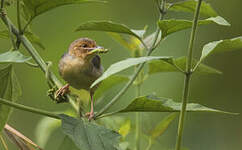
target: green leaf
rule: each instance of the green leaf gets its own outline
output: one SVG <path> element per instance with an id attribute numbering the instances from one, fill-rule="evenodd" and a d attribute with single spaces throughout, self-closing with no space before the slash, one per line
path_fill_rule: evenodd
<path id="1" fill-rule="evenodd" d="M 130 120 L 126 120 L 121 126 L 119 130 L 119 134 L 122 135 L 123 138 L 125 138 L 129 133 L 131 129 L 131 121 Z"/>
<path id="2" fill-rule="evenodd" d="M 61 124 L 62 123 L 58 120 L 48 117 L 43 117 L 42 119 L 38 121 L 35 131 L 35 133 L 36 139 L 38 144 L 43 146 L 44 147 L 50 139 L 49 138 L 53 132 L 59 128 Z M 69 110 L 69 109 L 65 111 L 64 112 L 64 113 L 72 116 L 75 116 L 76 114 L 73 110 Z M 63 111 L 61 112 L 54 112 L 57 114 L 63 113 Z"/>
<path id="3" fill-rule="evenodd" d="M 169 10 L 179 12 L 183 12 L 194 13 L 196 9 L 197 1 L 195 0 L 188 0 L 179 2 L 171 4 L 170 3 Z M 201 5 L 199 14 L 200 16 L 209 17 L 213 17 L 218 16 L 218 15 L 215 10 L 211 7 L 211 5 L 203 1 Z"/>
<path id="4" fill-rule="evenodd" d="M 156 36 L 156 32 L 153 32 L 153 33 L 146 37 L 145 36 L 144 42 L 148 48 L 151 48 L 155 37 Z M 155 44 L 156 46 L 161 39 L 161 31 L 159 34 L 156 42 Z M 140 45 L 141 49 L 144 49 L 144 47 L 142 43 Z"/>
<path id="5" fill-rule="evenodd" d="M 25 31 L 24 35 L 29 39 L 31 43 L 35 44 L 40 47 L 40 48 L 45 49 L 45 46 L 40 42 L 40 38 L 32 32 L 28 31 Z"/>
<path id="6" fill-rule="evenodd" d="M 125 117 L 115 116 L 112 116 L 108 117 L 104 117 L 97 120 L 96 121 L 98 124 L 104 126 L 106 128 L 111 129 L 109 130 L 113 130 L 117 132 L 118 132 L 118 129 L 124 124 L 127 119 L 123 118 Z"/>
<path id="7" fill-rule="evenodd" d="M 66 115 L 60 115 L 62 122 L 62 128 L 63 132 L 71 138 L 79 149 L 84 150 L 117 150 L 120 137 L 121 136 L 117 133 L 111 130 L 107 129 L 103 127 L 90 122 L 87 122 L 81 119 L 77 119 L 70 117 Z"/>
<path id="8" fill-rule="evenodd" d="M 135 50 L 139 50 L 141 49 L 140 45 L 142 45 L 143 46 L 141 42 L 139 41 L 141 40 L 139 40 L 133 36 L 125 36 L 117 33 L 111 32 L 109 33 L 108 33 L 111 37 L 117 41 L 123 46 L 129 50 L 133 51 Z"/>
<path id="9" fill-rule="evenodd" d="M 119 145 L 119 149 L 120 148 L 119 150 L 131 150 L 129 148 L 130 143 L 129 145 L 129 142 L 125 141 L 123 143 L 122 141 Z"/>
<path id="10" fill-rule="evenodd" d="M 37 143 L 40 145 L 45 146 L 47 143 L 49 139 L 49 138 L 53 132 L 54 131 L 60 126 L 60 121 L 52 118 L 46 117 L 43 118 L 39 121 L 35 130 L 35 135 L 37 139 Z"/>
<path id="11" fill-rule="evenodd" d="M 98 31 L 102 31 L 111 32 L 127 34 L 131 35 L 135 37 L 136 37 L 141 40 L 145 31 L 146 30 L 133 30 L 126 26 L 127 25 L 111 22 L 113 21 L 91 21 L 82 24 L 75 30 L 78 31 L 85 30 Z"/>
<path id="12" fill-rule="evenodd" d="M 30 31 L 25 31 L 24 35 L 29 39 L 31 43 L 35 44 L 40 47 L 40 48 L 45 49 L 44 45 L 40 42 L 40 38 L 32 32 Z M 0 38 L 4 39 L 8 39 L 10 37 L 9 35 L 9 31 L 7 30 L 3 30 L 1 31 L 0 32 Z"/>
<path id="13" fill-rule="evenodd" d="M 118 75 L 114 75 L 110 77 L 101 82 L 101 83 L 98 87 L 98 88 L 95 92 L 95 93 L 94 97 L 97 98 L 104 94 L 105 92 L 109 90 L 113 87 L 119 84 L 127 82 L 129 79 L 129 77 Z"/>
<path id="14" fill-rule="evenodd" d="M 157 97 L 151 96 L 142 96 L 144 97 L 139 97 L 134 99 L 127 107 L 119 111 L 120 112 L 178 112 L 180 111 L 182 107 L 182 103 L 176 102 L 171 99 Z M 187 111 L 190 112 L 212 112 L 228 114 L 237 114 L 235 113 L 227 112 L 211 108 L 198 104 L 194 103 L 191 103 L 187 104 Z"/>
<path id="15" fill-rule="evenodd" d="M 171 114 L 165 117 L 162 121 L 158 123 L 154 129 L 152 129 L 150 133 L 152 140 L 156 140 L 155 139 L 163 134 L 172 122 L 176 117 L 177 115 L 177 113 L 171 113 Z"/>
<path id="16" fill-rule="evenodd" d="M 75 144 L 76 143 L 72 143 L 74 142 L 67 136 L 65 136 L 60 146 L 59 146 L 58 150 L 81 150 L 77 148 Z"/>
<path id="17" fill-rule="evenodd" d="M 31 59 L 31 57 L 24 56 L 23 54 L 18 51 L 10 51 L 0 54 L 0 63 L 10 63 L 8 62 L 13 63 L 22 63 L 27 61 Z"/>
<path id="18" fill-rule="evenodd" d="M 0 37 L 1 39 L 5 39 L 9 38 L 9 34 L 8 30 L 1 30 L 0 33 Z"/>
<path id="19" fill-rule="evenodd" d="M 0 69 L 0 98 L 8 99 L 9 101 L 13 101 L 13 102 L 17 100 L 21 94 L 21 88 L 14 71 L 12 65 L 9 65 L 4 68 Z M 0 133 L 6 123 L 11 112 L 11 108 L 0 104 Z"/>
<path id="20" fill-rule="evenodd" d="M 162 38 L 163 38 L 171 34 L 182 30 L 187 29 L 192 27 L 192 21 L 186 20 L 171 19 L 169 20 L 162 20 L 158 22 L 158 24 L 162 32 Z M 200 20 L 198 21 L 198 25 L 205 25 L 214 23 L 219 25 L 228 26 L 230 25 L 225 19 L 219 16 L 215 17 L 212 17 L 204 20 Z"/>
<path id="21" fill-rule="evenodd" d="M 40 15 L 48 11 L 61 6 L 66 5 L 75 4 L 92 3 L 104 3 L 104 1 L 98 0 L 23 0 L 24 4 L 24 9 L 25 15 L 30 17 L 32 19 L 39 15 Z"/>
<path id="22" fill-rule="evenodd" d="M 242 36 L 238 37 L 232 39 L 228 39 L 217 41 L 211 42 L 207 44 L 203 47 L 202 54 L 200 60 L 200 62 L 206 58 L 207 56 L 218 53 L 227 52 L 235 50 L 242 50 Z"/>
<path id="23" fill-rule="evenodd" d="M 182 72 L 176 67 L 178 67 L 183 71 L 187 70 L 186 69 L 186 64 L 187 58 L 185 57 L 182 57 L 174 59 L 173 64 L 158 60 L 152 61 L 148 63 L 149 67 L 149 69 L 148 73 L 151 74 L 165 72 Z M 206 65 L 202 64 L 196 69 L 195 73 L 200 74 L 221 74 L 221 72 L 220 71 Z M 193 59 L 192 63 L 193 67 L 197 64 L 198 61 L 194 59 Z"/>
<path id="24" fill-rule="evenodd" d="M 162 57 L 154 56 L 149 56 L 147 57 L 131 58 L 126 59 L 113 64 L 104 72 L 102 76 L 95 81 L 91 86 L 91 88 L 93 87 L 105 79 L 113 75 L 130 67 L 133 66 L 153 60 L 161 60 L 169 62 L 171 61 L 171 57 L 164 57 L 160 56 Z"/>
<path id="25" fill-rule="evenodd" d="M 11 6 L 14 2 L 14 0 L 4 0 L 4 6 Z"/>

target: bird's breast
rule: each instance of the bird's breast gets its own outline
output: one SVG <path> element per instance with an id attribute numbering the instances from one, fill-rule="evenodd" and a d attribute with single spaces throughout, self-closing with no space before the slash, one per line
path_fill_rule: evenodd
<path id="1" fill-rule="evenodd" d="M 59 63 L 59 70 L 60 74 L 63 78 L 66 81 L 72 86 L 75 88 L 80 89 L 84 89 L 89 90 L 89 88 L 94 81 L 102 74 L 102 70 L 98 71 L 99 70 L 95 70 L 94 66 L 90 62 L 86 62 L 82 59 L 67 54 L 63 56 Z"/>

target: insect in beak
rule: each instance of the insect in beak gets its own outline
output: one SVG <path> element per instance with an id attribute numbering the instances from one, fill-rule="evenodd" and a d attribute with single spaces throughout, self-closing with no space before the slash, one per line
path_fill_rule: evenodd
<path id="1" fill-rule="evenodd" d="M 86 54 L 90 55 L 99 54 L 108 52 L 108 50 L 103 48 L 104 47 L 98 46 L 97 46 L 93 48 L 84 48 L 87 49 L 90 51 Z"/>

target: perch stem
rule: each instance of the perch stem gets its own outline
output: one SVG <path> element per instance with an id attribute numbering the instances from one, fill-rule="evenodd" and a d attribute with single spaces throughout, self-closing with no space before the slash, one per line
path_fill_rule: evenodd
<path id="1" fill-rule="evenodd" d="M 58 115 L 54 113 L 39 109 L 31 107 L 16 103 L 0 98 L 0 103 L 8 106 L 13 107 L 17 109 L 19 109 L 25 111 L 31 112 L 37 114 L 46 116 L 57 119 L 60 119 L 59 115 Z"/>
<path id="2" fill-rule="evenodd" d="M 178 126 L 178 130 L 176 144 L 176 150 L 180 150 L 181 148 L 182 138 L 184 127 L 185 116 L 187 103 L 189 95 L 190 83 L 192 72 L 192 65 L 193 47 L 194 43 L 196 34 L 197 27 L 199 15 L 200 8 L 202 0 L 198 0 L 197 7 L 196 5 L 196 10 L 194 16 L 193 22 L 192 29 L 190 37 L 188 52 L 187 56 L 186 69 L 184 81 L 184 85 L 182 101 L 182 109 L 180 113 Z"/>

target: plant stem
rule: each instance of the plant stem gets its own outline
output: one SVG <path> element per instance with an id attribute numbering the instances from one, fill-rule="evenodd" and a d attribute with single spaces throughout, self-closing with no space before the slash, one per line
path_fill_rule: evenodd
<path id="1" fill-rule="evenodd" d="M 131 77 L 129 81 L 120 91 L 110 102 L 106 105 L 96 114 L 95 118 L 100 116 L 101 115 L 105 112 L 118 101 L 121 96 L 123 96 L 128 89 L 132 84 L 140 72 L 143 68 L 145 64 L 146 63 L 144 63 L 140 64 L 137 68 L 137 69 Z M 158 26 L 157 25 L 156 34 L 156 35 L 154 39 L 151 47 L 149 49 L 145 44 L 143 40 L 142 39 L 142 44 L 143 44 L 146 50 L 147 51 L 146 56 L 150 56 L 157 46 L 158 44 L 156 46 L 157 39 L 160 32 L 160 30 Z M 159 20 L 163 19 L 165 14 L 166 13 L 161 13 L 163 14 L 160 14 Z M 163 5 L 166 5 L 165 0 L 163 0 Z M 160 43 L 160 42 L 161 41 L 157 42 Z"/>
<path id="2" fill-rule="evenodd" d="M 0 135 L 0 140 L 5 150 L 9 150 L 6 143 L 3 138 L 1 134 Z"/>
<path id="3" fill-rule="evenodd" d="M 150 150 L 151 147 L 153 142 L 151 137 L 150 139 L 149 137 L 149 141 L 147 146 L 145 150 Z"/>
<path id="4" fill-rule="evenodd" d="M 17 0 L 17 17 L 18 29 L 21 34 L 22 31 L 21 23 L 20 10 L 20 0 Z"/>
<path id="5" fill-rule="evenodd" d="M 38 68 L 40 66 L 37 64 L 29 62 L 31 61 L 26 61 L 25 64 L 29 65 L 27 66 Z"/>
<path id="6" fill-rule="evenodd" d="M 17 18 L 18 30 L 20 34 L 23 34 L 21 25 L 21 21 L 20 6 L 20 0 L 17 0 Z M 17 37 L 16 45 L 17 49 L 19 49 L 21 42 Z"/>
<path id="7" fill-rule="evenodd" d="M 135 113 L 136 117 L 135 115 L 136 123 L 136 129 L 135 134 L 136 132 L 135 136 L 136 146 L 136 150 L 140 150 L 140 135 L 141 131 L 140 133 L 141 129 L 141 116 L 140 112 L 137 112 Z"/>
<path id="8" fill-rule="evenodd" d="M 135 123 L 136 125 L 135 136 L 136 150 L 140 150 L 140 135 L 142 126 L 141 125 L 141 114 L 140 112 L 136 112 L 135 115 Z M 140 96 L 141 89 L 139 84 L 138 86 L 137 84 L 137 92 L 136 97 Z"/>
<path id="9" fill-rule="evenodd" d="M 166 4 L 166 0 L 162 0 L 160 5 L 160 0 L 157 0 L 157 4 L 159 12 L 160 12 L 159 15 L 160 13 L 159 17 L 159 21 L 164 19 L 166 12 L 166 6 L 165 8 Z M 152 49 L 153 47 L 152 51 L 155 50 L 161 41 L 163 39 L 159 39 L 161 40 L 157 42 L 158 38 L 159 35 L 161 31 L 159 27 L 157 27 L 156 32 L 154 39 L 155 39 L 152 45 Z"/>
<path id="10" fill-rule="evenodd" d="M 23 28 L 22 33 L 24 33 L 25 32 L 27 28 L 30 24 L 32 22 L 32 18 L 30 18 L 27 22 Z"/>
<path id="11" fill-rule="evenodd" d="M 10 24 L 8 23 L 7 25 L 10 39 L 12 43 L 13 49 L 14 50 L 18 49 L 17 48 L 17 46 L 16 46 L 14 37 L 12 29 Z"/>
<path id="12" fill-rule="evenodd" d="M 135 115 L 136 123 L 136 132 L 135 130 L 136 134 L 135 136 L 136 146 L 136 150 L 140 150 L 140 135 L 142 127 L 141 124 L 141 113 L 139 112 L 137 112 L 135 113 L 136 117 Z M 141 83 L 142 85 L 141 81 L 143 77 L 142 71 L 141 74 L 140 72 L 137 78 L 136 94 L 136 97 L 139 97 L 141 94 Z"/>
<path id="13" fill-rule="evenodd" d="M 1 12 L 4 6 L 4 0 L 1 0 L 1 7 L 0 5 Z"/>
<path id="14" fill-rule="evenodd" d="M 15 107 L 13 108 L 19 109 L 21 110 L 30 112 L 46 116 L 57 119 L 60 119 L 60 117 L 56 114 L 52 112 L 50 112 L 43 110 L 27 106 L 12 102 L 5 99 L 0 98 L 0 103 L 6 105 L 10 106 L 11 107 Z"/>
<path id="15" fill-rule="evenodd" d="M 13 24 L 8 18 L 5 14 L 0 14 L 0 16 L 2 20 L 6 25 L 10 25 L 10 27 L 12 31 L 21 42 L 25 48 L 30 54 L 35 61 L 40 67 L 42 71 L 46 74 L 47 69 L 47 65 L 40 55 L 38 53 L 29 40 L 23 35 L 21 35 L 17 29 Z M 57 78 L 54 74 L 53 72 L 49 71 L 49 78 L 51 82 L 59 88 L 61 88 L 63 85 Z M 67 96 L 67 97 L 70 103 L 74 109 L 78 112 L 79 112 L 79 107 L 80 106 L 76 105 L 76 101 L 73 99 L 68 95 Z"/>
<path id="16" fill-rule="evenodd" d="M 184 87 L 182 101 L 182 109 L 179 118 L 178 130 L 177 137 L 176 146 L 176 150 L 180 150 L 181 148 L 182 137 L 183 133 L 185 116 L 186 111 L 186 107 L 189 95 L 190 80 L 191 78 L 192 73 L 191 68 L 192 70 L 192 64 L 193 48 L 196 32 L 199 15 L 200 8 L 202 0 L 198 0 L 197 7 L 196 5 L 196 10 L 194 16 L 193 22 L 192 29 L 190 37 L 188 52 L 187 60 L 186 65 L 186 69 L 184 83 Z"/>

